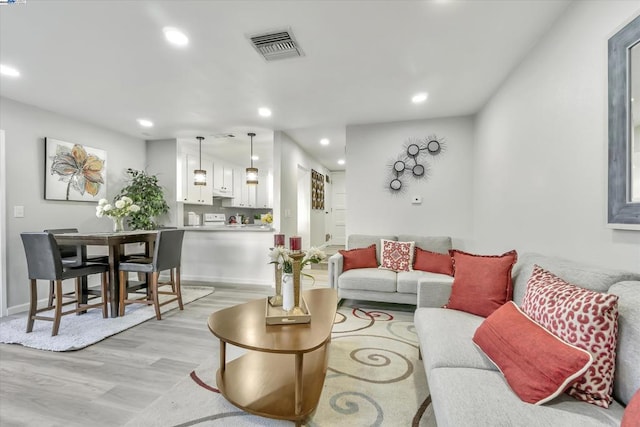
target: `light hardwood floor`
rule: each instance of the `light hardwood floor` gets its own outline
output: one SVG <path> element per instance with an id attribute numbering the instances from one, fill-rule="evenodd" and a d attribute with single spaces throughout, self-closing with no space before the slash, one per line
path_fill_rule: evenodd
<path id="1" fill-rule="evenodd" d="M 210 284 L 215 286 L 215 293 L 186 305 L 184 311 L 174 310 L 164 314 L 161 321 L 152 319 L 84 349 L 70 352 L 53 352 L 31 349 L 16 345 L 0 344 L 0 425 L 4 427 L 15 426 L 122 426 L 210 357 L 218 358 L 217 340 L 207 328 L 207 317 L 215 310 L 269 295 L 273 290 L 268 287 Z M 316 280 L 315 287 L 327 287 L 326 270 L 312 270 Z"/>

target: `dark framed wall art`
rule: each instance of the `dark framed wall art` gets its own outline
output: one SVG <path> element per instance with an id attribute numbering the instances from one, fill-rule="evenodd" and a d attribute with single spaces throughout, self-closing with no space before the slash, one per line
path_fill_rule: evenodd
<path id="1" fill-rule="evenodd" d="M 312 169 L 311 180 L 311 190 L 312 195 L 311 204 L 312 209 L 324 210 L 324 175 Z"/>
<path id="2" fill-rule="evenodd" d="M 51 138 L 45 138 L 45 160 L 44 164 L 45 170 L 44 197 L 48 200 L 83 201 L 98 201 L 102 198 L 106 198 L 107 190 L 106 180 L 107 174 L 107 154 L 104 150 L 80 144 L 63 141 Z"/>

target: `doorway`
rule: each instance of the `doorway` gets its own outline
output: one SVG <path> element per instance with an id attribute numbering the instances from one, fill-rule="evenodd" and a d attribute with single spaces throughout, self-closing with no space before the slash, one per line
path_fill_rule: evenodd
<path id="1" fill-rule="evenodd" d="M 310 195 L 311 191 L 310 186 L 310 170 L 298 164 L 297 181 L 297 234 L 302 237 L 303 249 L 311 246 L 311 226 L 310 203 L 311 205 Z"/>

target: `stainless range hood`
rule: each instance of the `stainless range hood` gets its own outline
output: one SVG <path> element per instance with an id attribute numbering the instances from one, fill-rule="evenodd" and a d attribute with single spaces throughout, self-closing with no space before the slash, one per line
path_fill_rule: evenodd
<path id="1" fill-rule="evenodd" d="M 216 199 L 229 199 L 233 198 L 233 195 L 227 193 L 223 193 L 215 190 L 213 192 L 213 198 Z"/>

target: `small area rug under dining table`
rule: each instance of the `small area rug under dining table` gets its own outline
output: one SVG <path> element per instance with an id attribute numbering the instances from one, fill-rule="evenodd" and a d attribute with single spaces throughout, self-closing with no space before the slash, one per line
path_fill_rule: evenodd
<path id="1" fill-rule="evenodd" d="M 25 315 L 0 323 L 0 343 L 17 344 L 37 349 L 55 351 L 67 351 L 81 349 L 155 317 L 155 310 L 153 306 L 138 304 L 126 305 L 125 317 L 103 318 L 101 309 L 92 309 L 81 315 L 70 314 L 62 316 L 58 336 L 51 337 L 52 325 L 51 321 L 36 320 L 32 333 L 26 333 L 27 316 Z M 181 286 L 183 304 L 187 304 L 214 292 L 214 287 L 193 287 Z M 163 313 L 178 307 L 177 301 L 160 307 Z M 39 315 L 52 316 L 52 311 L 40 313 Z M 160 295 L 160 301 L 171 297 Z"/>
<path id="2" fill-rule="evenodd" d="M 404 311 L 364 309 L 343 306 L 338 311 L 333 329 L 329 355 L 329 366 L 318 408 L 305 425 L 310 426 L 413 426 L 432 427 L 436 425 L 432 410 L 423 364 L 418 358 L 418 346 L 413 323 L 413 313 Z M 216 371 L 219 366 L 219 355 L 217 350 L 212 356 L 128 423 L 128 427 L 139 426 L 291 426 L 293 422 L 276 420 L 255 416 L 239 409 L 227 401 L 216 388 Z M 239 356 L 245 351 L 227 344 L 227 361 Z M 292 366 L 274 366 L 274 369 L 292 369 Z"/>

